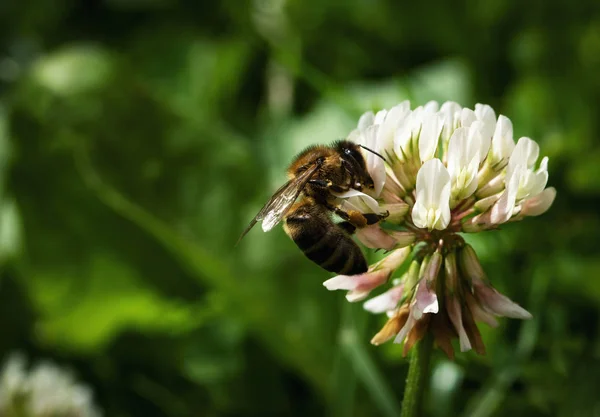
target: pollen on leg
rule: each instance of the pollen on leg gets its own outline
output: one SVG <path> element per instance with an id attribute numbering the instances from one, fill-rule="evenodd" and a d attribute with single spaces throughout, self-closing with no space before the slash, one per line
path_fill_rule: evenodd
<path id="1" fill-rule="evenodd" d="M 350 210 L 346 212 L 348 213 L 350 223 L 351 223 L 358 228 L 362 228 L 367 226 L 367 220 L 364 215 L 360 212 L 355 210 Z"/>

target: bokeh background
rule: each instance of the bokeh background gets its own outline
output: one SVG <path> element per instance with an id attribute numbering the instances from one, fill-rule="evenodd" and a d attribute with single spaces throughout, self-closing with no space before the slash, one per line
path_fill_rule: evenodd
<path id="1" fill-rule="evenodd" d="M 600 4 L 595 0 L 474 1 L 312 0 L 197 1 L 171 0 L 1 0 L 0 7 L 0 358 L 19 352 L 34 364 L 46 359 L 69 371 L 93 392 L 93 401 L 105 416 L 397 416 L 408 364 L 397 345 L 371 346 L 368 341 L 384 320 L 345 302 L 343 292 L 329 293 L 320 284 L 330 276 L 305 259 L 279 227 L 266 235 L 256 228 L 234 249 L 234 243 L 250 219 L 283 180 L 285 167 L 302 147 L 345 137 L 363 111 L 388 107 L 409 98 L 415 107 L 429 100 L 453 100 L 467 106 L 485 102 L 514 122 L 516 136 L 532 136 L 550 158 L 550 184 L 559 190 L 554 207 L 543 216 L 471 238 L 494 285 L 535 315 L 529 322 L 504 319 L 496 331 L 481 325 L 488 355 L 459 354 L 453 363 L 436 351 L 427 403 L 427 415 L 443 417 L 530 416 L 600 417 L 600 236 Z"/>

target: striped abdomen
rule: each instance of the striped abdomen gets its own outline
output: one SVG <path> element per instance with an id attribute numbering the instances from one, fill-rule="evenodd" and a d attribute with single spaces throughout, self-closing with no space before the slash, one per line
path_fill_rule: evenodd
<path id="1" fill-rule="evenodd" d="M 366 261 L 359 247 L 352 239 L 349 234 L 340 227 L 333 223 L 324 210 L 312 201 L 305 201 L 298 204 L 291 209 L 286 217 L 285 231 L 309 259 L 328 271 L 340 274 L 349 275 L 364 273 L 368 268 Z"/>

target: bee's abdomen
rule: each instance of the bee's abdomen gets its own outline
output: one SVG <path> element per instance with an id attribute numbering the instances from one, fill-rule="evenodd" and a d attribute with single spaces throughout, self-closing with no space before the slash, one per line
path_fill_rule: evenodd
<path id="1" fill-rule="evenodd" d="M 360 249 L 348 234 L 330 220 L 327 216 L 314 212 L 311 207 L 299 206 L 296 210 L 292 210 L 286 219 L 286 232 L 309 259 L 328 271 L 340 274 L 351 275 L 363 273 L 368 269 L 366 261 Z"/>

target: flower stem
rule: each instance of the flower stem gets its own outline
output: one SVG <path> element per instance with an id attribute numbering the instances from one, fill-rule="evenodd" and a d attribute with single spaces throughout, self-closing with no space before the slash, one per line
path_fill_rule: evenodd
<path id="1" fill-rule="evenodd" d="M 406 385 L 402 404 L 401 417 L 420 417 L 424 394 L 428 380 L 430 359 L 433 348 L 433 336 L 428 332 L 424 338 L 415 345 L 412 349 Z"/>

